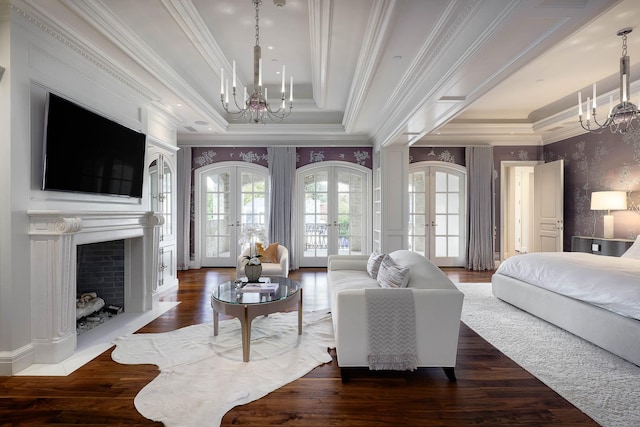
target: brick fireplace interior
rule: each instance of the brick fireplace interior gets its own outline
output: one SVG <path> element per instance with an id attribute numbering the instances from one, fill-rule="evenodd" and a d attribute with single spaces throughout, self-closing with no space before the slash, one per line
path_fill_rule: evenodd
<path id="1" fill-rule="evenodd" d="M 116 305 L 124 308 L 124 275 L 125 271 L 124 256 L 124 240 L 92 243 L 77 246 L 77 272 L 76 283 L 78 296 L 84 293 L 96 292 L 107 304 Z"/>
<path id="2" fill-rule="evenodd" d="M 90 305 L 93 299 L 79 299 L 84 295 L 93 295 L 104 301 L 104 306 L 98 307 L 100 313 L 99 320 L 86 322 L 86 317 L 92 314 L 87 314 L 77 321 L 78 334 L 109 320 L 111 316 L 117 314 L 114 309 L 107 315 L 107 308 L 121 308 L 123 312 L 125 308 L 125 289 L 124 285 L 125 277 L 125 247 L 124 240 L 115 240 L 79 245 L 76 249 L 76 294 L 82 305 L 86 304 Z"/>

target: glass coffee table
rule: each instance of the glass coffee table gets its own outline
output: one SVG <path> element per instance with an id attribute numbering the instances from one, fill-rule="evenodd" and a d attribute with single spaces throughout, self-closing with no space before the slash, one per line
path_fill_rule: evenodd
<path id="1" fill-rule="evenodd" d="M 211 296 L 211 305 L 213 309 L 213 318 L 214 336 L 218 335 L 219 314 L 224 314 L 236 317 L 240 320 L 242 333 L 243 361 L 248 363 L 250 356 L 251 322 L 255 317 L 282 311 L 297 306 L 298 314 L 298 334 L 302 335 L 302 289 L 300 283 L 291 279 L 280 277 L 259 280 L 269 280 L 269 282 L 264 281 L 257 283 L 253 283 L 228 281 L 216 287 Z"/>

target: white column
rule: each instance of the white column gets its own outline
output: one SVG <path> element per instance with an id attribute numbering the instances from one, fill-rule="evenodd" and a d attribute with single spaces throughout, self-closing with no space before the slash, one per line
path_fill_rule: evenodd
<path id="1" fill-rule="evenodd" d="M 76 286 L 76 264 L 74 236 L 82 227 L 82 220 L 77 217 L 64 217 L 56 215 L 47 216 L 45 215 L 31 221 L 30 228 L 31 252 L 31 322 L 35 363 L 57 363 L 74 354 L 76 343 L 76 321 L 75 312 Z"/>
<path id="2" fill-rule="evenodd" d="M 380 181 L 382 228 L 381 243 L 382 251 L 386 253 L 400 249 L 408 249 L 408 184 L 409 146 L 393 145 L 382 149 L 378 152 L 381 169 Z"/>

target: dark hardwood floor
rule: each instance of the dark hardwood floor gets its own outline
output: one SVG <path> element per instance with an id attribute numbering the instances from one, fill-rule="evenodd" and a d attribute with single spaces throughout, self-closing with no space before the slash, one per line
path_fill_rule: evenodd
<path id="1" fill-rule="evenodd" d="M 222 425 L 263 426 L 287 425 L 292 426 L 463 426 L 474 425 L 497 426 L 585 426 L 597 424 L 584 414 L 493 347 L 462 323 L 456 372 L 458 383 L 449 382 L 441 369 L 427 369 L 405 375 L 369 374 L 353 378 L 349 383 L 342 384 L 336 360 L 315 369 L 307 375 L 273 392 L 260 400 L 235 408 L 225 415 Z M 159 373 L 153 365 L 121 365 L 112 361 L 108 350 L 67 377 L 0 377 L 0 426 L 27 425 L 160 425 L 141 416 L 134 407 L 134 396 Z M 182 301 L 179 305 L 143 328 L 139 332 L 163 332 L 194 324 L 212 321 L 212 313 L 208 296 L 213 286 L 232 277 L 236 272 L 232 269 L 202 269 L 179 273 L 180 289 L 162 295 L 164 301 Z M 305 309 L 310 310 L 328 307 L 325 269 L 302 269 L 292 273 L 291 277 L 303 283 Z M 490 282 L 491 272 L 469 272 L 463 269 L 447 268 L 443 269 L 454 282 Z"/>

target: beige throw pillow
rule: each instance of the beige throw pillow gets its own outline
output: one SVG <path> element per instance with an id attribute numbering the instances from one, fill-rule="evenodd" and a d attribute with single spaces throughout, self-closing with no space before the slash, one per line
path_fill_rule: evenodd
<path id="1" fill-rule="evenodd" d="M 257 254 L 261 256 L 260 259 L 261 263 L 278 263 L 277 256 L 277 252 L 279 244 L 278 242 L 269 244 L 265 247 L 263 247 L 262 243 L 256 243 Z"/>

